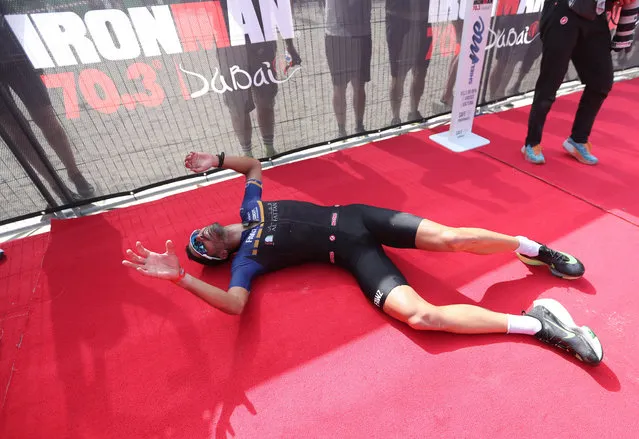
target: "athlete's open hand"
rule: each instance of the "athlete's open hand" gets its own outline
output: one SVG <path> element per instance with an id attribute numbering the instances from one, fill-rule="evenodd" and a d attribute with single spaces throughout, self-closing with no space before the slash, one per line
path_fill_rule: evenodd
<path id="1" fill-rule="evenodd" d="M 190 152 L 186 157 L 184 163 L 185 167 L 196 173 L 203 172 L 209 169 L 218 164 L 218 160 L 217 156 L 208 153 L 200 152 Z"/>
<path id="2" fill-rule="evenodd" d="M 168 240 L 166 243 L 166 249 L 165 253 L 161 254 L 153 252 L 147 249 L 139 242 L 136 243 L 136 252 L 130 249 L 126 250 L 127 260 L 122 261 L 123 265 L 135 269 L 139 272 L 147 276 L 163 279 L 174 280 L 178 279 L 181 270 L 179 260 L 175 252 L 175 247 L 172 241 Z"/>

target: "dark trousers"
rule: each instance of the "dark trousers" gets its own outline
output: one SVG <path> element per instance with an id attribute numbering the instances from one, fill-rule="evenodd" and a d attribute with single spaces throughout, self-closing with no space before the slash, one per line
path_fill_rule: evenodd
<path id="1" fill-rule="evenodd" d="M 542 42 L 542 55 L 540 72 L 536 85 L 534 98 L 529 118 L 526 144 L 536 145 L 541 142 L 543 128 L 549 111 L 555 100 L 557 91 L 564 78 L 571 59 L 580 79 L 585 86 L 573 124 L 571 136 L 577 143 L 587 143 L 596 117 L 613 84 L 613 69 L 610 48 L 610 33 L 605 15 L 598 16 L 592 21 L 583 18 L 576 14 L 569 8 L 566 0 L 546 0 L 544 5 L 540 22 L 540 35 Z"/>

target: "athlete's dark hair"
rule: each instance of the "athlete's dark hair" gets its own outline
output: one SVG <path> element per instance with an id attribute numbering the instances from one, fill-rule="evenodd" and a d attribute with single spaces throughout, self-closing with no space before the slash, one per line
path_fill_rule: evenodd
<path id="1" fill-rule="evenodd" d="M 221 265 L 227 262 L 230 258 L 230 252 L 228 257 L 223 260 L 213 260 L 204 258 L 192 252 L 192 251 L 187 243 L 185 250 L 187 255 L 190 260 L 197 262 L 203 265 L 212 266 L 216 266 Z"/>

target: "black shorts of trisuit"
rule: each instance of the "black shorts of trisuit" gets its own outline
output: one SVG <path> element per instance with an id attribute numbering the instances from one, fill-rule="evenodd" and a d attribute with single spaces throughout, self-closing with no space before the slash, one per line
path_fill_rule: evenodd
<path id="1" fill-rule="evenodd" d="M 372 39 L 371 35 L 356 37 L 346 37 L 325 35 L 325 46 L 327 59 L 332 79 L 334 85 L 346 85 L 349 81 L 355 80 L 361 83 L 369 82 L 371 78 Z"/>
<path id="2" fill-rule="evenodd" d="M 389 53 L 389 57 L 391 69 L 391 73 L 392 77 L 405 76 L 411 69 L 424 70 L 428 67 L 430 60 L 427 58 L 433 39 L 432 35 L 429 36 L 429 29 L 430 25 L 427 20 L 420 21 L 410 20 L 396 15 L 386 14 L 386 36 Z"/>
<path id="3" fill-rule="evenodd" d="M 257 43 L 249 43 L 245 45 L 218 48 L 218 59 L 220 67 L 220 77 L 216 78 L 215 83 L 217 87 L 221 87 L 221 76 L 231 89 L 223 93 L 224 102 L 228 106 L 231 113 L 237 116 L 241 116 L 249 113 L 256 108 L 256 103 L 258 107 L 273 108 L 278 90 L 278 84 L 270 79 L 265 63 L 269 63 L 272 73 L 276 78 L 275 60 L 277 52 L 277 44 L 274 40 Z M 240 69 L 250 75 L 251 81 L 251 86 L 247 88 L 248 82 L 246 75 L 241 72 L 236 72 L 235 77 L 238 87 L 234 86 L 231 68 Z M 255 84 L 256 73 L 262 71 L 258 76 L 258 83 Z"/>
<path id="4" fill-rule="evenodd" d="M 395 287 L 408 284 L 404 276 L 385 253 L 382 246 L 398 248 L 415 248 L 415 240 L 418 228 L 422 218 L 407 213 L 366 205 L 355 204 L 339 207 L 337 212 L 339 216 L 337 225 L 338 235 L 332 246 L 330 251 L 334 253 L 334 260 L 336 264 L 346 269 L 353 274 L 365 295 L 375 306 L 382 308 L 388 295 Z"/>

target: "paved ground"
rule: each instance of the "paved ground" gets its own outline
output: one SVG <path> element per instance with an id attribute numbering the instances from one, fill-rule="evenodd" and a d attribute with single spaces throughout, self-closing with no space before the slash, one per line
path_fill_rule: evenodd
<path id="1" fill-rule="evenodd" d="M 77 161 L 89 180 L 96 185 L 101 194 L 118 193 L 186 174 L 181 162 L 186 152 L 193 150 L 225 151 L 229 153 L 239 153 L 238 144 L 228 116 L 228 111 L 220 95 L 212 92 L 195 99 L 185 100 L 178 85 L 175 64 L 181 62 L 184 69 L 211 76 L 217 65 L 216 53 L 203 51 L 174 57 L 164 56 L 156 61 L 144 60 L 158 72 L 158 82 L 166 92 L 166 98 L 160 106 L 151 109 L 141 106 L 129 111 L 123 106 L 114 114 L 102 114 L 80 100 L 79 118 L 67 119 L 60 89 L 50 92 L 56 112 L 74 147 Z M 315 1 L 298 5 L 294 12 L 296 35 L 295 43 L 303 60 L 302 68 L 280 87 L 275 106 L 275 145 L 278 153 L 336 138 L 337 130 L 332 105 L 332 87 L 324 49 L 323 13 Z M 388 93 L 390 78 L 385 30 L 384 1 L 376 0 L 373 9 L 373 48 L 371 82 L 367 86 L 367 103 L 365 121 L 366 129 L 380 129 L 390 124 L 391 114 Z M 0 221 L 42 209 L 45 203 L 7 148 L 4 144 L 0 150 L 0 184 L 3 189 L 0 198 Z M 449 109 L 437 104 L 446 85 L 451 57 L 435 53 L 426 80 L 426 89 L 419 109 L 426 118 Z M 76 73 L 88 68 L 100 69 L 113 79 L 120 94 L 136 92 L 134 83 L 126 77 L 126 70 L 132 61 L 79 66 Z M 252 116 L 254 155 L 265 156 L 254 111 Z M 536 78 L 537 60 L 525 78 L 522 91 L 532 90 Z M 350 135 L 354 127 L 349 91 L 347 99 L 349 103 L 347 128 Z M 522 66 L 518 62 L 510 76 L 501 79 L 512 85 Z M 408 77 L 401 114 L 404 119 L 408 112 Z M 63 167 L 55 155 L 51 154 L 53 165 L 66 177 Z M 189 88 L 196 90 L 201 84 L 187 79 Z M 47 150 L 51 152 L 37 128 L 36 133 Z"/>

